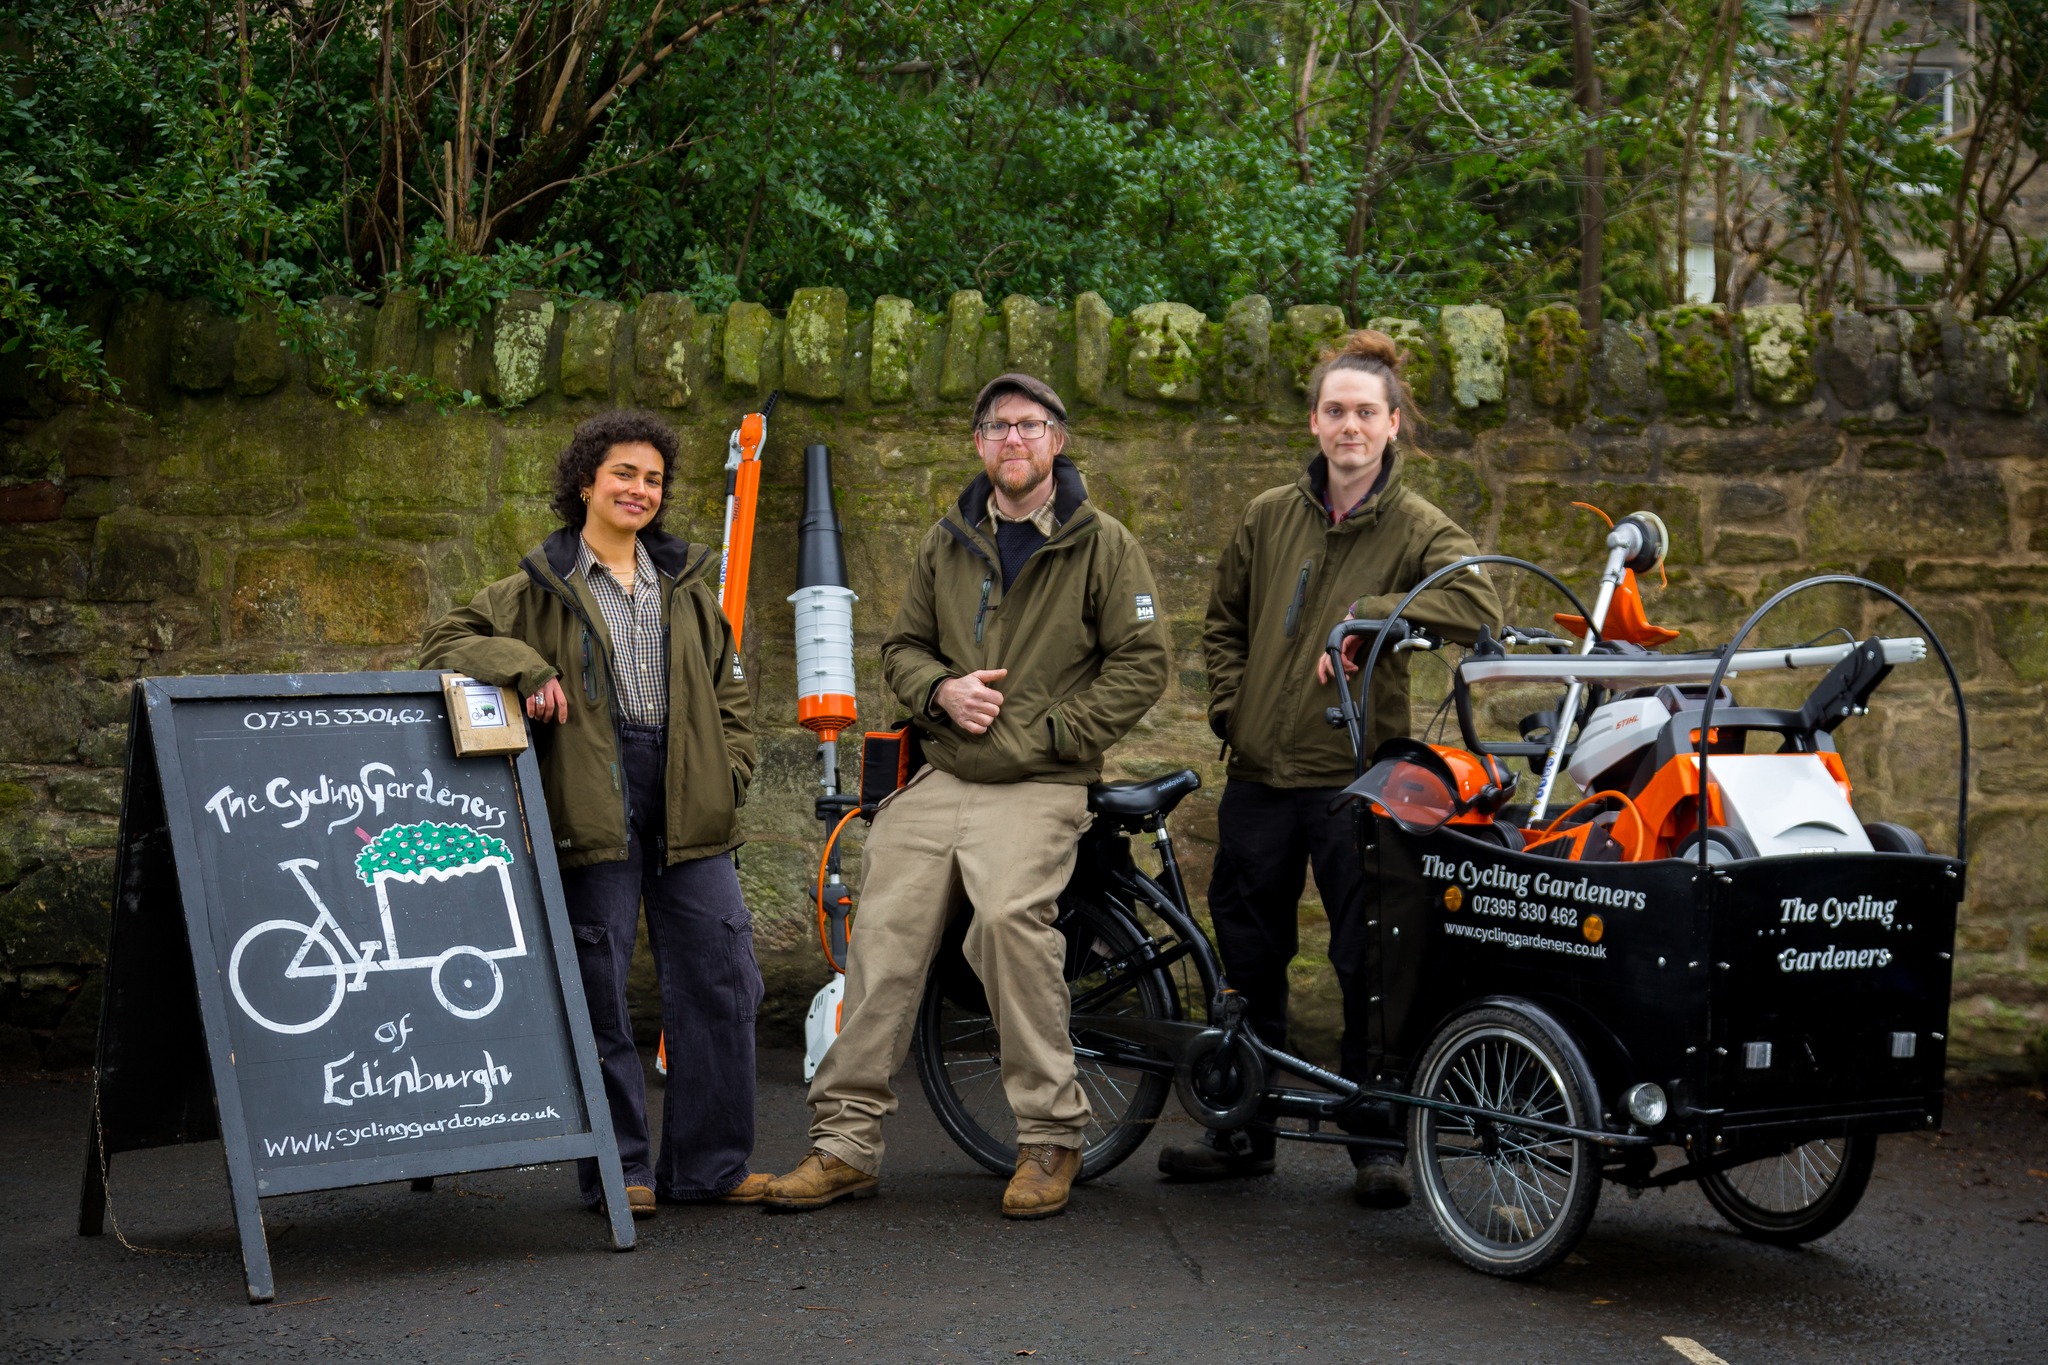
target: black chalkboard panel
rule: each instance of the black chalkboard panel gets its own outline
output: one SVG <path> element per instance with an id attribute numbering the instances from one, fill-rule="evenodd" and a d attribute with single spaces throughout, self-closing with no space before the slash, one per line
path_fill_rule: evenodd
<path id="1" fill-rule="evenodd" d="M 144 680 L 138 687 L 101 1046 L 100 1093 L 80 1230 L 97 1233 L 107 1153 L 220 1133 L 226 1146 L 253 1300 L 271 1296 L 258 1197 L 595 1155 L 601 1162 L 618 1246 L 633 1240 L 532 755 L 456 757 L 438 673 Z M 193 1094 L 209 1081 L 217 1122 L 195 1121 Z M 204 1047 L 206 1076 L 190 1060 Z"/>

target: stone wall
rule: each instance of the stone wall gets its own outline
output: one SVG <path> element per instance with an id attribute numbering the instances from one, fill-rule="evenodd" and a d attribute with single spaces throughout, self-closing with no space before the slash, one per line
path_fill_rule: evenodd
<path id="1" fill-rule="evenodd" d="M 1338 309 L 1238 300 L 1219 321 L 1172 302 L 1117 317 L 1092 293 L 1064 306 L 959 293 L 940 316 L 893 297 L 856 311 L 838 290 L 803 290 L 783 316 L 751 303 L 704 315 L 678 295 L 615 303 L 513 295 L 479 333 L 425 330 L 417 299 L 329 305 L 360 365 L 482 395 L 477 406 L 444 413 L 418 400 L 344 411 L 332 398 L 333 370 L 288 350 L 273 323 L 145 297 L 111 312 L 104 340 L 126 407 L 75 405 L 26 381 L 17 359 L 0 380 L 6 423 L 0 465 L 0 1049 L 71 1062 L 90 1046 L 130 682 L 140 674 L 406 667 L 424 623 L 503 573 L 553 524 L 546 507 L 552 461 L 580 416 L 628 402 L 666 413 L 685 437 L 670 526 L 700 541 L 718 537 L 726 431 L 773 388 L 784 394 L 769 429 L 749 630 L 763 752 L 742 867 L 772 987 L 768 1027 L 791 1034 L 822 974 L 802 888 L 816 857 L 812 739 L 795 725 L 789 607 L 804 443 L 832 445 L 856 591 L 863 722 L 887 721 L 875 656 L 916 538 L 974 469 L 964 402 L 994 372 L 1027 369 L 1071 396 L 1074 454 L 1098 497 L 1152 552 L 1179 657 L 1168 695 L 1113 758 L 1120 776 L 1197 766 L 1208 784 L 1178 818 L 1195 888 L 1205 884 L 1220 772 L 1206 727 L 1199 625 L 1215 551 L 1249 496 L 1293 477 L 1307 454 L 1301 379 L 1316 348 L 1346 324 Z M 1545 308 L 1512 327 L 1496 308 L 1447 307 L 1434 322 L 1364 317 L 1407 343 L 1423 431 L 1413 478 L 1488 546 L 1590 577 L 1600 528 L 1571 501 L 1659 511 L 1675 533 L 1668 585 L 1649 592 L 1651 615 L 1713 643 L 1774 588 L 1818 569 L 1851 569 L 1904 589 L 1931 615 L 1968 680 L 1974 736 L 1970 897 L 1962 931 L 1952 1055 L 1967 1070 L 2035 1071 L 2048 1053 L 2048 765 L 2036 747 L 2048 726 L 2048 465 L 2036 330 L 2001 320 L 1682 308 L 1586 336 L 1571 309 Z M 1897 674 L 1875 715 L 1843 733 L 1865 814 L 1907 820 L 1939 842 L 1953 839 L 1953 723 L 1932 667 Z M 1899 624 L 1862 602 L 1806 598 L 1763 632 L 1774 643 Z M 1328 1054 L 1331 988 L 1316 908 L 1308 908 L 1299 977 L 1303 1034 Z"/>

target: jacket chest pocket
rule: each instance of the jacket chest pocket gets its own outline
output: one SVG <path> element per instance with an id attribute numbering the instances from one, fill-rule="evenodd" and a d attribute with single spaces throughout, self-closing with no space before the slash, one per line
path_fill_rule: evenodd
<path id="1" fill-rule="evenodd" d="M 595 705 L 598 700 L 596 667 L 598 651 L 590 631 L 586 628 L 580 632 L 581 638 L 581 686 L 586 704 Z"/>
<path id="2" fill-rule="evenodd" d="M 1284 618 L 1284 635 L 1291 639 L 1297 634 L 1314 572 L 1315 562 L 1312 556 L 1302 562 L 1296 575 L 1291 597 Z"/>

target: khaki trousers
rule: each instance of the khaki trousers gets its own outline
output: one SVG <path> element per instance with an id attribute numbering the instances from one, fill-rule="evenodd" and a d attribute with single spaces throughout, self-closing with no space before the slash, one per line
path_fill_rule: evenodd
<path id="1" fill-rule="evenodd" d="M 1078 839 L 1090 822 L 1085 786 L 1053 783 L 975 784 L 928 767 L 879 810 L 864 849 L 862 891 L 849 953 L 841 1029 L 809 1087 L 812 1145 L 869 1174 L 878 1173 L 884 1152 L 881 1121 L 898 1110 L 890 1079 L 905 1059 L 927 975 L 951 915 L 965 903 L 974 907 L 964 953 L 984 986 L 1001 1044 L 1002 1082 L 1017 1123 L 1019 1142 L 1079 1147 L 1093 1113 L 1077 1079 L 1069 1027 L 1069 993 L 1064 977 L 1064 938 L 1054 927 L 1056 902 L 1075 866 Z"/>

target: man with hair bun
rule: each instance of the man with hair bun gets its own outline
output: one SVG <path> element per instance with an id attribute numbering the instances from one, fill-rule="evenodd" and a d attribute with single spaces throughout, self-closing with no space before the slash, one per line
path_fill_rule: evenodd
<path id="1" fill-rule="evenodd" d="M 1321 448 L 1296 482 L 1264 491 L 1250 502 L 1219 559 L 1204 628 L 1211 728 L 1226 744 L 1228 780 L 1219 806 L 1219 850 L 1207 898 L 1229 981 L 1246 999 L 1248 1022 L 1270 1046 L 1287 1046 L 1288 966 L 1296 955 L 1298 902 L 1311 868 L 1331 925 L 1330 954 L 1344 997 L 1343 1075 L 1364 1082 L 1370 941 L 1365 922 L 1365 877 L 1351 808 L 1331 812 L 1332 799 L 1355 775 L 1347 733 L 1325 723 L 1332 679 L 1323 644 L 1340 620 L 1384 618 L 1426 574 L 1478 551 L 1470 534 L 1404 482 L 1398 440 L 1407 400 L 1397 345 L 1382 332 L 1364 329 L 1324 353 L 1309 380 L 1309 428 Z M 1160 1168 L 1168 1176 L 1192 1181 L 1271 1173 L 1276 1140 L 1270 1121 L 1161 1151 Z M 1403 615 L 1468 645 L 1482 626 L 1498 626 L 1502 607 L 1488 579 L 1475 570 L 1421 594 Z M 1370 1207 L 1399 1207 L 1410 1199 L 1405 1160 L 1395 1149 L 1353 1149 L 1358 1202 Z M 1388 654 L 1378 665 L 1368 746 L 1410 732 L 1407 657 Z M 1361 1121 L 1360 1133 L 1394 1139 L 1399 1133 Z"/>

